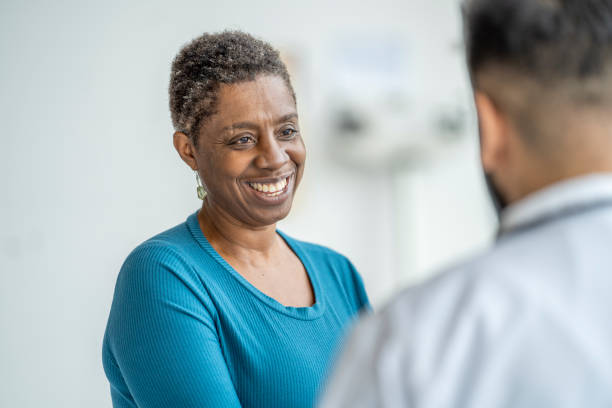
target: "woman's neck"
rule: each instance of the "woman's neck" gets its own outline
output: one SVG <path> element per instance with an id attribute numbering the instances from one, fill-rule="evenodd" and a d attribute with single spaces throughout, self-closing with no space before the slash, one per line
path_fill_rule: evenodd
<path id="1" fill-rule="evenodd" d="M 205 200 L 198 214 L 198 219 L 201 230 L 209 242 L 218 252 L 228 254 L 241 258 L 241 255 L 248 256 L 252 256 L 254 252 L 264 256 L 270 255 L 275 248 L 277 248 L 279 238 L 276 233 L 276 224 L 260 227 L 254 227 L 241 222 L 230 215 L 220 207 L 212 204 Z"/>

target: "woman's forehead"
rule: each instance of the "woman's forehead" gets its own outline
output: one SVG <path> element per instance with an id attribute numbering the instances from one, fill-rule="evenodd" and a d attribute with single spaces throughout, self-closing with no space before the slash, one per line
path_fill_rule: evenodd
<path id="1" fill-rule="evenodd" d="M 211 124 L 224 127 L 237 123 L 248 121 L 270 121 L 274 122 L 290 116 L 297 117 L 295 102 L 291 91 L 280 76 L 258 76 L 255 80 L 231 84 L 221 84 L 217 94 L 216 112 L 211 119 Z"/>

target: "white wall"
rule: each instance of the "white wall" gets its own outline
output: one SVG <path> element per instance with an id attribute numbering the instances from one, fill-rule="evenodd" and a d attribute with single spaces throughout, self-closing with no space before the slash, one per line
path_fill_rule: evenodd
<path id="1" fill-rule="evenodd" d="M 310 154 L 306 175 L 291 216 L 281 226 L 293 236 L 326 244 L 348 255 L 362 272 L 374 305 L 379 305 L 402 284 L 422 278 L 438 267 L 485 245 L 494 225 L 478 172 L 476 138 L 472 114 L 466 134 L 420 164 L 393 171 L 338 164 L 330 154 L 325 117 L 330 88 L 325 75 L 329 44 L 346 33 L 385 33 L 402 39 L 411 50 L 415 103 L 444 103 L 446 96 L 468 86 L 461 67 L 458 7 L 452 0 L 408 1 L 218 1 L 65 1 L 3 1 L 0 5 L 0 173 L 2 189 L 0 211 L 0 407 L 109 407 L 110 399 L 100 357 L 101 342 L 116 275 L 125 256 L 137 243 L 185 219 L 198 206 L 193 177 L 173 151 L 166 93 L 170 61 L 181 45 L 201 32 L 241 27 L 296 55 L 296 84 L 303 131 Z"/>

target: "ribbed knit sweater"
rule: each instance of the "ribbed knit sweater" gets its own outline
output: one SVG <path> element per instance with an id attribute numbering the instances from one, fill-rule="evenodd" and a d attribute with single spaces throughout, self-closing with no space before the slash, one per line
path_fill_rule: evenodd
<path id="1" fill-rule="evenodd" d="M 103 344 L 103 365 L 110 384 L 114 408 L 231 407 L 301 408 L 314 406 L 322 382 L 347 324 L 363 309 L 370 307 L 360 276 L 345 257 L 324 247 L 295 240 L 280 232 L 281 236 L 302 262 L 310 278 L 316 301 L 312 307 L 286 307 L 255 288 L 225 261 L 214 249 L 201 232 L 196 214 L 191 215 L 185 222 L 144 242 L 129 255 L 119 274 Z"/>

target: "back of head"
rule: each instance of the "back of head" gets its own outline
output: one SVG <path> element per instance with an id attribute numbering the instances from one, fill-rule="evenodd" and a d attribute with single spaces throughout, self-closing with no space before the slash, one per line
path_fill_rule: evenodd
<path id="1" fill-rule="evenodd" d="M 563 146 L 574 145 L 569 141 L 579 133 L 591 133 L 606 128 L 612 108 L 612 0 L 465 0 L 463 6 L 468 66 L 475 89 L 488 95 L 496 106 L 510 118 L 526 142 L 548 154 L 563 154 Z M 580 123 L 584 115 L 588 115 L 591 130 L 583 128 Z"/>
<path id="2" fill-rule="evenodd" d="M 612 47 L 612 1 L 604 0 L 467 0 L 463 6 L 469 67 L 472 75 L 491 63 L 504 64 L 544 82 L 567 80 L 582 80 L 602 75 L 610 63 Z"/>

